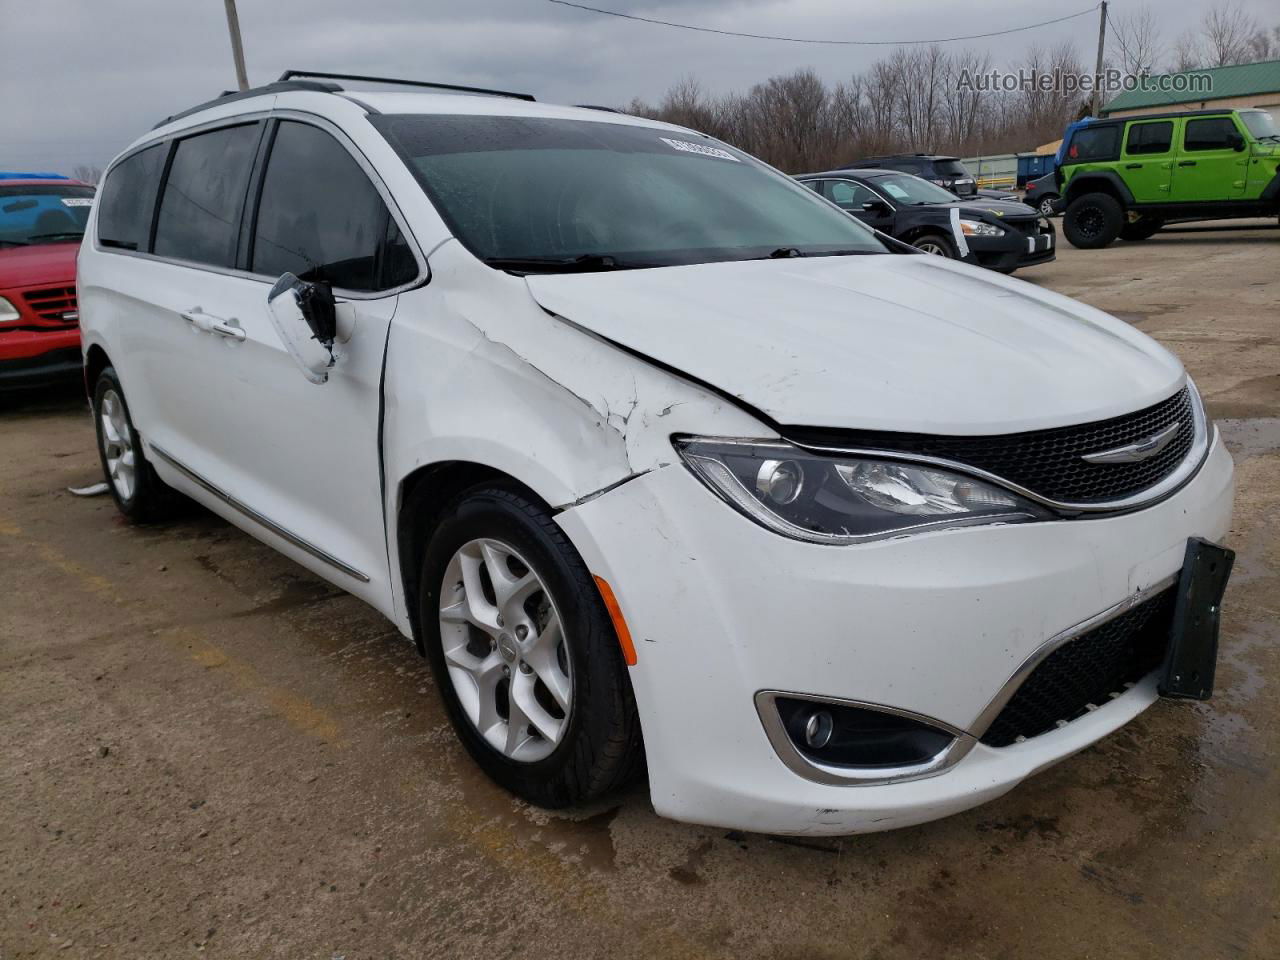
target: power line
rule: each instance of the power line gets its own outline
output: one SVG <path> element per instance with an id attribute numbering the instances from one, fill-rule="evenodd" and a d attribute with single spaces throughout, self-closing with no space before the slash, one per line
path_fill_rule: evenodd
<path id="1" fill-rule="evenodd" d="M 739 38 L 813 44 L 848 46 L 899 46 L 941 43 L 997 37 L 1059 23 L 1089 14 L 1098 8 L 1100 4 L 1095 4 L 1084 10 L 1057 18 L 1023 26 L 979 34 L 923 40 L 842 40 L 801 38 L 740 32 L 692 25 L 612 11 L 565 0 L 546 0 L 550 3 L 622 19 L 692 31 Z"/>

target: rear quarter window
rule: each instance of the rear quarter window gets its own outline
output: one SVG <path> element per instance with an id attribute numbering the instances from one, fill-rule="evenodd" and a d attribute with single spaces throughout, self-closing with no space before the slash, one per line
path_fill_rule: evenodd
<path id="1" fill-rule="evenodd" d="M 165 143 L 146 148 L 122 160 L 111 169 L 101 187 L 98 199 L 97 236 L 100 246 L 128 250 L 147 250 L 153 211 L 159 182 L 169 144 Z"/>
<path id="2" fill-rule="evenodd" d="M 1118 159 L 1119 128 L 1113 124 L 1108 126 L 1092 126 L 1076 131 L 1067 150 L 1066 163 L 1078 163 L 1113 160 Z"/>

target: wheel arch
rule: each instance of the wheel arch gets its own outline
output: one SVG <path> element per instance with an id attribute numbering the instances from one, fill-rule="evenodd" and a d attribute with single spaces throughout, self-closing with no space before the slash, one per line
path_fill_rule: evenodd
<path id="1" fill-rule="evenodd" d="M 1092 171 L 1073 177 L 1067 184 L 1062 199 L 1068 204 L 1088 193 L 1106 193 L 1111 195 L 1126 209 L 1134 204 L 1132 193 L 1122 179 L 1114 171 Z"/>
<path id="2" fill-rule="evenodd" d="M 467 460 L 445 460 L 421 466 L 400 480 L 395 499 L 396 569 L 414 642 L 420 654 L 425 655 L 425 647 L 416 613 L 419 589 L 419 574 L 428 541 L 448 504 L 464 491 L 481 484 L 497 484 L 514 489 L 544 506 L 552 514 L 558 512 L 526 484 L 510 474 L 490 465 Z"/>
<path id="3" fill-rule="evenodd" d="M 110 358 L 104 348 L 100 345 L 95 343 L 89 347 L 85 354 L 84 361 L 84 379 L 86 395 L 92 400 L 94 386 L 103 370 L 112 365 Z"/>

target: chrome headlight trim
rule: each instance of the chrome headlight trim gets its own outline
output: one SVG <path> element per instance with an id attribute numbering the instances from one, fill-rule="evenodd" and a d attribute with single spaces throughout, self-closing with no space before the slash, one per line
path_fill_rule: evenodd
<path id="1" fill-rule="evenodd" d="M 1184 459 L 1170 475 L 1148 489 L 1117 500 L 1085 503 L 1062 501 L 1047 498 L 1004 478 L 963 462 L 897 451 L 888 451 L 866 448 L 829 447 L 788 440 L 792 445 L 809 452 L 838 456 L 849 456 L 917 463 L 971 476 L 1003 488 L 1043 507 L 1068 515 L 1088 514 L 1095 515 L 1127 512 L 1154 504 L 1174 494 L 1197 474 L 1207 459 L 1218 431 L 1209 422 L 1198 389 L 1188 375 L 1183 384 L 1191 393 L 1194 435 L 1192 445 Z"/>

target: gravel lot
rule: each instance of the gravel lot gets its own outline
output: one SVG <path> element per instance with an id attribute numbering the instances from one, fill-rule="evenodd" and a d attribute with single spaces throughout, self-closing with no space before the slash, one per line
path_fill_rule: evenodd
<path id="1" fill-rule="evenodd" d="M 76 389 L 0 398 L 0 565 L 7 583 L 0 605 L 0 956 L 379 958 L 458 957 L 991 958 L 1280 957 L 1280 696 L 1280 329 L 1280 228 L 1260 221 L 1223 230 L 1169 229 L 1148 242 L 1089 252 L 1063 246 L 1058 261 L 1021 276 L 1117 314 L 1176 350 L 1194 375 L 1236 453 L 1238 502 L 1231 544 L 1240 553 L 1227 602 L 1217 698 L 1205 705 L 1160 703 L 1123 731 L 973 812 L 893 834 L 799 842 L 690 826 L 655 818 L 642 785 L 600 806 L 562 817 L 524 806 L 485 781 L 454 742 L 428 667 L 380 616 L 207 513 L 157 529 L 124 526 L 107 498 L 75 499 L 64 489 L 99 479 L 91 425 Z"/>

